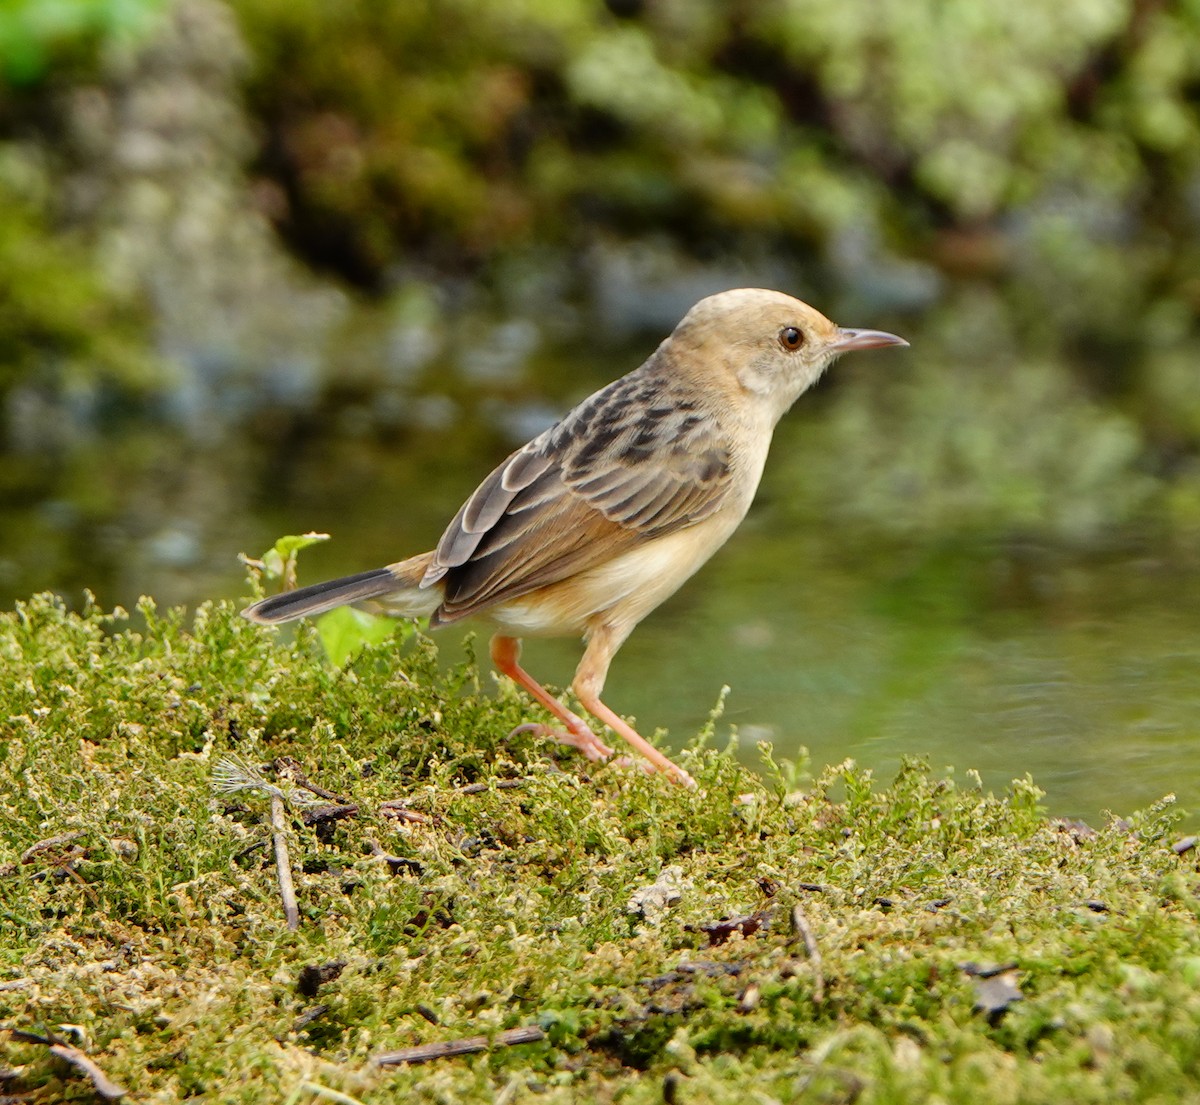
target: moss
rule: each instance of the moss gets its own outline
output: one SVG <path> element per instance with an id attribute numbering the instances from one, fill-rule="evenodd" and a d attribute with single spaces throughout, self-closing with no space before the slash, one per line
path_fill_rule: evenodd
<path id="1" fill-rule="evenodd" d="M 138 1099 L 305 1100 L 324 1087 L 364 1101 L 485 1100 L 533 1086 L 543 1100 L 742 1101 L 748 1080 L 778 1099 L 904 1101 L 1184 1100 L 1196 1094 L 1200 1006 L 1193 980 L 1200 950 L 1194 857 L 1174 853 L 1170 803 L 1090 833 L 1047 823 L 1034 784 L 1019 780 L 1002 796 L 955 785 L 912 761 L 885 787 L 848 763 L 827 768 L 801 793 L 779 767 L 757 777 L 722 752 L 696 747 L 681 756 L 701 785 L 694 793 L 622 766 L 590 767 L 513 729 L 529 709 L 512 691 L 484 688 L 471 662 L 443 676 L 425 638 L 400 634 L 335 671 L 321 659 L 314 629 L 288 640 L 245 623 L 229 603 L 161 614 L 148 602 L 134 619 L 39 596 L 0 618 L 1 791 L 10 797 L 0 844 L 0 1018 L 12 1026 L 68 1036 Z M 308 779 L 358 807 L 356 816 L 310 826 L 292 801 L 288 831 L 303 920 L 295 934 L 284 927 L 259 794 L 216 794 L 213 768 L 230 755 L 251 766 L 290 755 Z M 545 1041 L 387 1072 L 368 1063 L 377 1051 L 521 1026 L 541 1025 Z M 34 1044 L 3 1038 L 0 1053 L 22 1089 L 84 1099 L 88 1090 Z M 963 963 L 1016 964 L 1022 999 L 991 1019 L 975 1011 L 976 986 Z M 629 910 L 631 897 L 670 864 L 680 868 L 681 899 L 656 919 Z M 765 910 L 763 927 L 715 942 L 704 925 Z M 315 994 L 297 988 L 303 967 L 339 962 Z M 788 921 L 798 903 L 822 958 L 818 967 Z"/>

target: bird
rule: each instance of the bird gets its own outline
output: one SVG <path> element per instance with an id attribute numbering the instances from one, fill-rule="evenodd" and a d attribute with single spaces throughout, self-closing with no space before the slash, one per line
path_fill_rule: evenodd
<path id="1" fill-rule="evenodd" d="M 642 365 L 594 393 L 498 465 L 465 501 L 433 549 L 390 565 L 262 598 L 242 611 L 253 622 L 272 625 L 350 605 L 394 616 L 428 618 L 431 629 L 472 618 L 491 626 L 490 655 L 495 667 L 534 697 L 562 726 L 517 726 L 572 746 L 591 761 L 608 761 L 615 752 L 587 723 L 541 685 L 519 664 L 523 636 L 581 636 L 585 649 L 570 686 L 584 712 L 619 736 L 655 770 L 688 787 L 695 781 L 600 699 L 612 659 L 637 624 L 672 594 L 723 545 L 743 520 L 758 488 L 774 429 L 784 414 L 842 353 L 909 343 L 884 331 L 839 327 L 810 305 L 782 292 L 740 287 L 700 299 Z"/>

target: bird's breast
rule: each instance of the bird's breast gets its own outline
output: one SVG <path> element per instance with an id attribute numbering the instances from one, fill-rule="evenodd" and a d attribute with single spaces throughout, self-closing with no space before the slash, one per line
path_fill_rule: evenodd
<path id="1" fill-rule="evenodd" d="M 583 634 L 596 619 L 602 617 L 606 624 L 631 628 L 673 593 L 728 539 L 746 512 L 744 508 L 722 511 L 694 526 L 644 542 L 574 576 L 490 609 L 487 614 L 503 631 L 519 636 L 554 636 Z"/>

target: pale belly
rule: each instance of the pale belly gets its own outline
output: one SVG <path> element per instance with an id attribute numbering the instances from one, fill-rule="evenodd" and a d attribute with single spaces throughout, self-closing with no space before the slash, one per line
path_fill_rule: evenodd
<path id="1" fill-rule="evenodd" d="M 630 629 L 674 592 L 704 564 L 727 539 L 740 522 L 743 514 L 726 512 L 695 526 L 648 542 L 609 561 L 560 582 L 489 609 L 484 616 L 505 633 L 515 636 L 553 636 L 582 635 L 599 620 L 615 628 Z"/>

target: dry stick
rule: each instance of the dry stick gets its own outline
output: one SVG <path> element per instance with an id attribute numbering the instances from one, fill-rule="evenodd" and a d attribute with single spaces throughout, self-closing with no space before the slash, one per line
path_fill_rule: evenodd
<path id="1" fill-rule="evenodd" d="M 58 847 L 72 844 L 86 835 L 84 831 L 73 831 L 38 841 L 23 852 L 18 861 L 6 864 L 0 867 L 0 877 L 9 877 L 17 873 L 20 866 L 30 864 L 39 856 Z M 86 849 L 77 847 L 66 849 L 55 862 L 55 866 L 65 869 L 68 863 L 85 855 Z"/>
<path id="2" fill-rule="evenodd" d="M 288 930 L 296 931 L 299 925 L 299 913 L 296 899 L 287 846 L 284 816 L 285 809 L 283 797 L 277 793 L 271 793 L 271 824 L 277 871 Z"/>
<path id="3" fill-rule="evenodd" d="M 300 764 L 292 757 L 283 756 L 275 758 L 273 765 L 280 775 L 291 779 L 295 785 L 329 801 L 343 805 L 347 804 L 344 799 L 310 781 L 300 770 Z"/>
<path id="4" fill-rule="evenodd" d="M 122 1087 L 111 1080 L 91 1058 L 77 1048 L 59 1043 L 50 1043 L 48 1049 L 53 1054 L 66 1061 L 85 1075 L 91 1082 L 96 1093 L 107 1101 L 115 1101 L 127 1095 L 127 1091 Z"/>
<path id="5" fill-rule="evenodd" d="M 481 1035 L 450 1041 L 417 1046 L 379 1054 L 372 1059 L 376 1066 L 387 1066 L 420 1063 L 438 1059 L 482 1052 L 495 1047 L 537 1042 L 545 1039 L 545 1032 L 537 1026 L 526 1026 L 499 1032 L 493 1037 Z"/>
<path id="6" fill-rule="evenodd" d="M 471 794 L 484 793 L 491 789 L 490 783 L 481 782 L 471 784 L 458 788 L 458 792 L 462 794 Z M 502 779 L 495 782 L 495 789 L 499 790 L 520 788 L 526 786 L 526 779 Z"/>
<path id="7" fill-rule="evenodd" d="M 379 807 L 379 811 L 383 816 L 403 821 L 408 823 L 423 824 L 429 823 L 432 819 L 428 816 L 417 811 L 406 808 L 408 799 L 396 799 L 382 802 Z"/>
<path id="8" fill-rule="evenodd" d="M 85 831 L 73 831 L 47 838 L 37 842 L 26 850 L 19 859 L 22 864 L 28 864 L 37 856 L 62 845 L 71 844 L 85 836 Z"/>
<path id="9" fill-rule="evenodd" d="M 6 1026 L 8 1033 L 18 1041 L 46 1046 L 49 1052 L 69 1063 L 85 1075 L 91 1082 L 96 1093 L 107 1101 L 115 1101 L 127 1095 L 127 1091 L 108 1077 L 96 1062 L 79 1049 L 59 1042 L 50 1037 L 20 1029 Z"/>
<path id="10" fill-rule="evenodd" d="M 320 1084 L 305 1080 L 299 1083 L 300 1090 L 342 1105 L 364 1105 L 360 1100 L 342 1092 Z"/>
<path id="11" fill-rule="evenodd" d="M 294 775 L 294 781 L 296 785 L 328 801 L 342 805 L 350 804 L 345 802 L 334 793 L 313 783 L 305 777 L 301 775 Z"/>
<path id="12" fill-rule="evenodd" d="M 802 937 L 814 974 L 813 1002 L 817 1004 L 823 1003 L 825 992 L 825 982 L 823 971 L 822 957 L 814 933 L 801 905 L 797 902 L 792 909 L 791 918 L 794 931 Z"/>
<path id="13" fill-rule="evenodd" d="M 394 873 L 405 871 L 418 876 L 423 873 L 423 868 L 420 862 L 409 858 L 401 857 L 390 854 L 383 850 L 374 839 L 367 838 L 366 841 L 373 857 L 382 860 L 390 869 Z"/>

